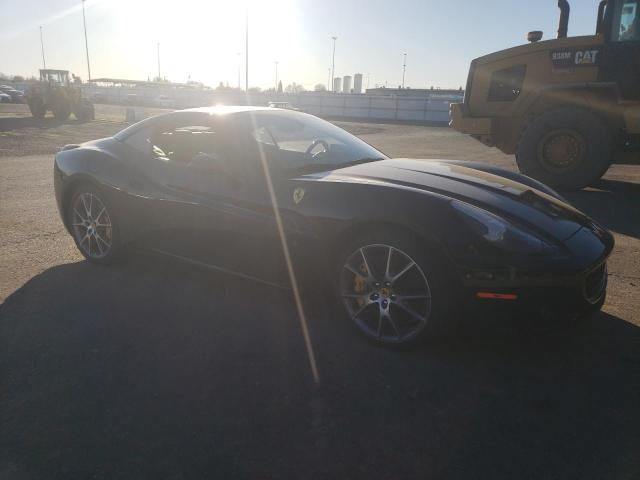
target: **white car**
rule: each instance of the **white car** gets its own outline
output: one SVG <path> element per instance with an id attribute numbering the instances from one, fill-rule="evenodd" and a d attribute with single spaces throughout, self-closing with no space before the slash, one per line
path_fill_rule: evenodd
<path id="1" fill-rule="evenodd" d="M 5 93 L 0 92 L 0 103 L 11 103 L 12 101 L 12 97 L 9 95 Z"/>

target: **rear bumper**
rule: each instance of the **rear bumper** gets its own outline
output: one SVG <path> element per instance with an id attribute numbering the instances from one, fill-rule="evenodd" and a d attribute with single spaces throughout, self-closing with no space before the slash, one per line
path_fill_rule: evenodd
<path id="1" fill-rule="evenodd" d="M 490 146 L 494 145 L 492 134 L 492 118 L 488 117 L 473 117 L 469 115 L 463 103 L 454 103 L 450 105 L 450 127 L 462 133 L 470 135 L 485 144 Z"/>

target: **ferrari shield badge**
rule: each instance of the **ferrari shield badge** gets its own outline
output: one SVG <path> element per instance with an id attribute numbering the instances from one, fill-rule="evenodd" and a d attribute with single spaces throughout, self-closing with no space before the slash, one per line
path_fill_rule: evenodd
<path id="1" fill-rule="evenodd" d="M 302 200 L 305 194 L 305 190 L 302 188 L 298 187 L 294 189 L 293 194 L 293 200 L 295 204 L 299 204 Z"/>

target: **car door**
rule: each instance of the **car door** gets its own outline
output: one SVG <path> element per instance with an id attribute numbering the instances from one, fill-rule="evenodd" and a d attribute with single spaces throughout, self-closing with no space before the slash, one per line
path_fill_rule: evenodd
<path id="1" fill-rule="evenodd" d="M 177 255 L 190 251 L 197 240 L 197 234 L 194 230 L 197 202 L 192 193 L 184 189 L 176 188 L 176 179 L 180 179 L 184 176 L 189 159 L 191 134 L 195 132 L 202 132 L 210 129 L 209 115 L 198 113 L 178 113 L 154 120 L 125 139 L 128 160 L 134 172 L 125 184 L 128 198 L 128 209 L 135 221 L 142 225 L 146 245 L 152 249 Z"/>
<path id="2" fill-rule="evenodd" d="M 252 156 L 247 146 L 247 132 L 243 130 L 243 123 L 234 118 L 219 119 L 213 128 L 214 133 L 208 137 L 209 142 L 207 147 L 197 152 L 190 162 L 170 179 L 168 186 L 191 201 L 191 211 L 188 217 L 192 224 L 189 246 L 184 256 L 201 264 L 275 285 L 286 286 L 288 279 L 283 255 L 281 238 L 277 225 L 273 201 L 259 160 Z"/>

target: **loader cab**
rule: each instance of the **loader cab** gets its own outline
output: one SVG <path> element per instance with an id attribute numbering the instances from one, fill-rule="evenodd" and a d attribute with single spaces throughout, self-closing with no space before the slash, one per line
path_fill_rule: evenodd
<path id="1" fill-rule="evenodd" d="M 609 0 L 601 3 L 599 11 L 598 32 L 605 36 L 606 44 L 599 76 L 601 81 L 617 83 L 621 101 L 640 101 L 640 0 Z"/>
<path id="2" fill-rule="evenodd" d="M 63 70 L 44 69 L 40 69 L 40 81 L 45 82 L 51 87 L 64 87 L 69 85 L 69 71 Z"/>

